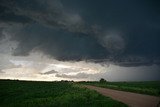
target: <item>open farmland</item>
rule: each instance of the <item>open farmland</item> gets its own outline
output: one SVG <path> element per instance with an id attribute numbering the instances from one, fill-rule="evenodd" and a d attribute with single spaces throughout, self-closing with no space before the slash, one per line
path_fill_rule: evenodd
<path id="1" fill-rule="evenodd" d="M 74 83 L 68 82 L 43 82 L 23 81 L 18 81 L 4 80 L 0 80 L 0 107 L 107 107 L 126 107 L 126 105 L 120 102 L 114 100 L 108 97 L 107 97 L 101 95 L 95 91 L 90 90 L 86 88 L 83 88 L 78 85 Z"/>

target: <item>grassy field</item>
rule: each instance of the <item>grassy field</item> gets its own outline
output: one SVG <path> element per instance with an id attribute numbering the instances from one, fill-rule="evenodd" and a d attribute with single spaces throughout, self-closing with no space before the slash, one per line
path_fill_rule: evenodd
<path id="1" fill-rule="evenodd" d="M 4 80 L 0 80 L 0 107 L 128 107 L 124 104 L 119 102 L 112 99 L 108 97 L 105 97 L 94 91 L 84 88 L 81 87 L 75 83 L 67 82 L 43 82 L 23 81 L 18 81 Z"/>
<path id="2" fill-rule="evenodd" d="M 81 84 L 85 84 L 97 86 L 106 88 L 110 88 L 113 89 L 126 91 L 138 93 L 151 95 L 158 96 L 160 96 L 160 81 L 153 81 L 149 82 L 80 82 Z"/>

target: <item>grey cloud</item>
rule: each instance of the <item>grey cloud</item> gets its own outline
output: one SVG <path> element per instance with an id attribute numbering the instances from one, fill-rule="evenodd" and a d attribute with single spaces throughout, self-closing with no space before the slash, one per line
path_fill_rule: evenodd
<path id="1" fill-rule="evenodd" d="M 5 73 L 1 70 L 0 68 L 0 73 Z"/>
<path id="2" fill-rule="evenodd" d="M 75 75 L 61 74 L 57 74 L 54 76 L 58 77 L 67 78 L 74 79 L 72 78 L 77 79 L 82 79 L 90 77 L 89 76 L 89 74 L 83 73 L 79 73 Z"/>
<path id="3" fill-rule="evenodd" d="M 44 73 L 41 73 L 45 75 L 54 74 L 59 73 L 57 71 L 53 70 L 49 71 L 48 71 Z"/>
<path id="4" fill-rule="evenodd" d="M 22 67 L 18 65 L 19 66 L 12 64 L 9 60 L 1 58 L 0 57 L 1 62 L 0 60 L 0 68 L 1 70 L 6 69 L 15 68 Z"/>

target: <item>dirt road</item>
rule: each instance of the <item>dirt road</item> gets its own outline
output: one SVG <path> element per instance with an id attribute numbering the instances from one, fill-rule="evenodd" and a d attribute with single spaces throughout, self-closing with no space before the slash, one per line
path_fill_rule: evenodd
<path id="1" fill-rule="evenodd" d="M 86 85 L 84 86 L 90 89 L 95 90 L 103 95 L 110 97 L 113 99 L 117 100 L 126 104 L 130 107 L 156 107 L 160 107 L 160 105 L 158 106 L 159 100 L 160 102 L 160 97 L 157 97 L 148 95 L 144 95 L 130 92 L 119 91 L 105 88 L 98 87 L 94 86 Z"/>

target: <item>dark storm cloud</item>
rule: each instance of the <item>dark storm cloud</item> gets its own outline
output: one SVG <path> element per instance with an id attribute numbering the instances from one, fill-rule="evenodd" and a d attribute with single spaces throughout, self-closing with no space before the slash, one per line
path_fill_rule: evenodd
<path id="1" fill-rule="evenodd" d="M 2 40 L 4 36 L 2 32 L 3 30 L 4 29 L 0 28 L 0 40 Z"/>
<path id="2" fill-rule="evenodd" d="M 0 3 L 0 23 L 5 23 L 9 24 L 14 23 L 27 23 L 31 21 L 29 18 L 22 15 L 19 15 L 14 12 L 15 7 L 12 7 L 15 5 L 10 5 L 14 2 L 16 1 L 13 0 L 1 0 Z"/>
<path id="3" fill-rule="evenodd" d="M 23 28 L 19 31 L 13 36 L 13 40 L 18 40 L 19 42 L 19 44 L 17 48 L 15 49 L 13 54 L 17 56 L 22 55 L 27 55 L 32 51 L 41 51 L 48 55 L 60 60 L 78 60 L 92 58 L 98 59 L 105 55 L 107 52 L 100 44 L 98 44 L 96 39 L 91 37 L 92 36 L 87 36 L 80 34 L 76 34 L 64 31 L 63 32 L 54 30 L 50 28 L 45 27 L 38 24 L 33 24 L 24 28 Z M 99 51 L 95 51 L 95 49 L 97 50 Z"/>
<path id="4" fill-rule="evenodd" d="M 88 60 L 88 62 L 92 62 L 99 63 L 102 65 L 106 65 L 107 63 L 108 67 L 110 63 L 117 65 L 126 67 L 145 66 L 152 66 L 153 64 L 160 65 L 160 58 L 158 57 L 154 58 L 150 58 L 142 56 L 138 56 L 130 55 L 132 56 L 124 55 L 126 56 L 123 56 L 119 57 L 121 56 L 115 57 L 110 57 L 107 59 L 92 60 Z"/>
<path id="5" fill-rule="evenodd" d="M 55 28 L 60 29 L 69 30 L 67 31 L 74 32 L 87 33 L 87 28 L 86 30 L 82 17 L 77 14 L 71 14 L 64 10 L 63 6 L 59 0 L 29 0 L 25 1 L 19 0 L 2 0 L 1 2 L 1 6 L 3 14 L 1 20 L 6 21 L 14 21 L 14 22 L 18 21 L 18 22 L 22 21 L 26 22 L 25 18 L 28 19 L 35 21 L 46 26 Z M 9 16 L 15 16 L 15 19 Z"/>
<path id="6" fill-rule="evenodd" d="M 83 20 L 80 15 L 68 13 L 64 11 L 63 6 L 60 1 L 54 0 L 38 1 L 36 0 L 32 1 L 30 0 L 26 2 L 22 1 L 5 0 L 2 2 L 2 6 L 5 6 L 8 10 L 17 15 L 21 15 L 21 16 L 29 18 L 33 20 L 32 22 L 37 22 L 35 23 L 31 23 L 28 25 L 20 29 L 19 31 L 15 30 L 11 30 L 11 35 L 13 32 L 17 32 L 16 33 L 12 38 L 13 40 L 17 40 L 19 43 L 18 47 L 15 50 L 13 54 L 16 55 L 25 55 L 23 56 L 29 55 L 30 52 L 34 49 L 38 50 L 42 50 L 43 52 L 52 56 L 60 60 L 78 60 L 88 58 L 98 58 L 105 54 L 105 49 L 98 44 L 96 39 L 91 37 L 87 37 L 86 34 L 90 34 L 88 28 L 86 27 L 88 27 Z M 94 49 L 100 50 L 98 51 L 100 52 L 95 52 Z M 7 21 L 10 22 L 10 20 Z M 96 54 L 99 53 L 99 55 Z M 56 29 L 51 29 L 54 28 Z"/>
<path id="7" fill-rule="evenodd" d="M 26 24 L 18 29 L 12 28 L 8 30 L 12 36 L 12 40 L 15 40 L 19 42 L 18 46 L 14 51 L 13 55 L 28 55 L 32 51 L 41 51 L 59 60 L 91 60 L 91 59 L 100 61 L 105 59 L 119 65 L 124 66 L 130 66 L 149 65 L 154 63 L 158 65 L 160 54 L 160 35 L 160 6 L 159 8 L 160 2 L 153 0 L 152 1 L 148 0 L 141 1 L 135 0 L 125 0 L 121 1 L 117 0 L 101 0 L 103 1 L 89 0 L 85 1 L 79 0 L 39 0 L 28 0 L 24 1 L 20 0 L 0 0 L 0 23 L 10 23 L 12 27 L 15 23 L 19 23 Z M 0 34 L 0 38 L 2 37 Z"/>

